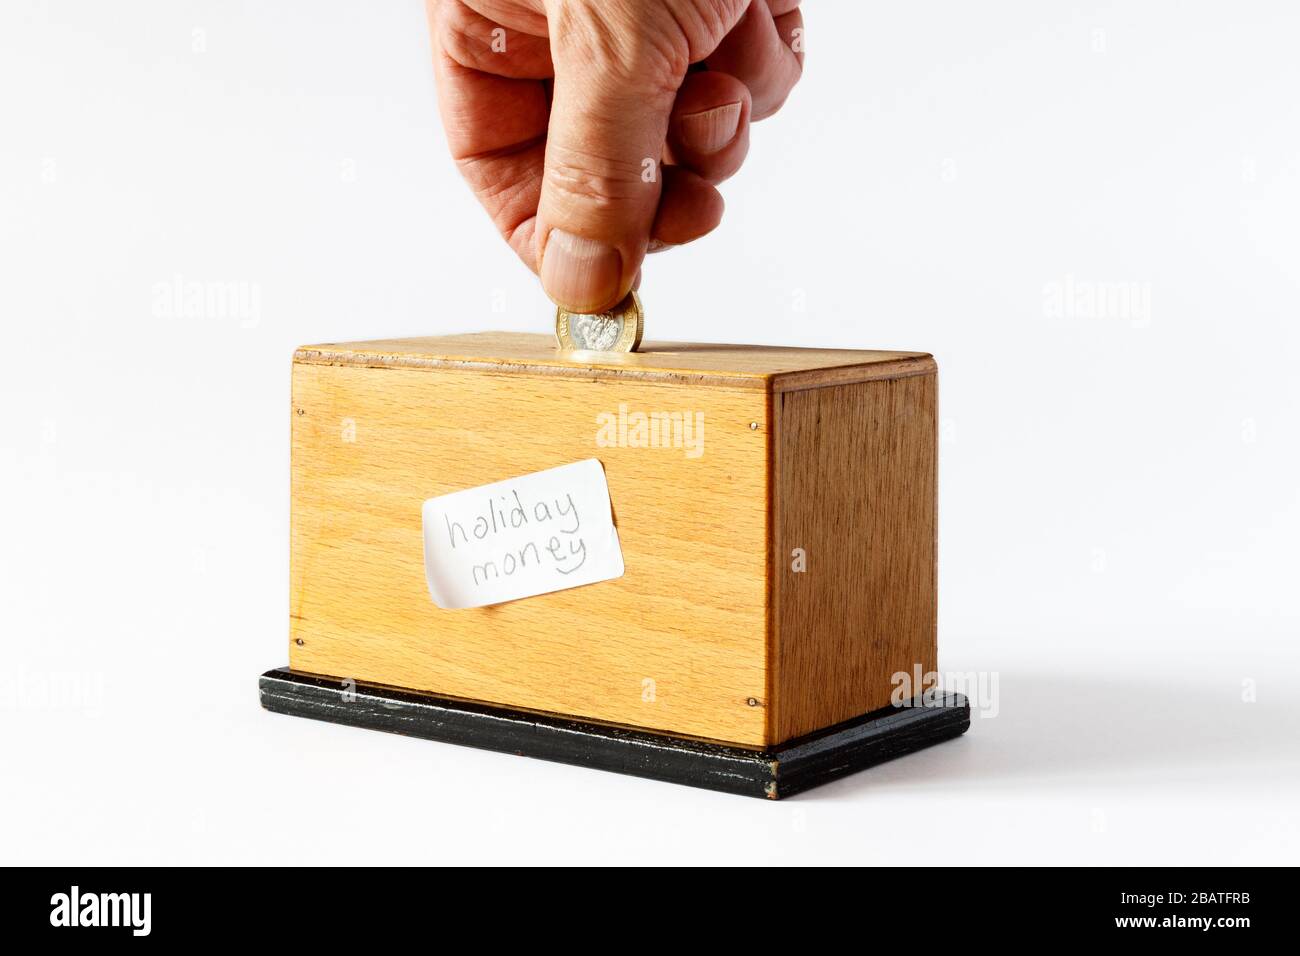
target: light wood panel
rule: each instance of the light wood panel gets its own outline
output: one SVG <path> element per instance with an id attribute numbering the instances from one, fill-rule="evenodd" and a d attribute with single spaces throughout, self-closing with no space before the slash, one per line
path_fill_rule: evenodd
<path id="1" fill-rule="evenodd" d="M 455 696 L 757 745 L 766 741 L 768 554 L 768 395 L 762 391 L 595 378 L 580 379 L 435 368 L 374 367 L 297 362 L 293 374 L 291 617 L 290 663 L 297 670 L 427 690 Z M 449 611 L 436 608 L 426 591 L 420 509 L 426 498 L 594 456 L 604 463 L 627 573 L 615 580 L 486 608 Z M 621 402 L 633 410 L 704 414 L 704 453 L 691 459 L 679 448 L 597 448 L 597 413 L 618 411 Z"/>
<path id="2" fill-rule="evenodd" d="M 776 396 L 774 402 L 774 619 L 770 732 L 773 741 L 782 741 L 890 704 L 891 675 L 921 666 L 923 673 L 936 670 L 936 376 L 923 375 L 814 389 Z M 806 551 L 806 571 L 793 572 L 791 553 L 797 547 Z"/>
<path id="3" fill-rule="evenodd" d="M 754 746 L 777 743 L 886 705 L 897 671 L 935 669 L 935 364 L 927 354 L 680 345 L 622 358 L 561 356 L 543 336 L 488 334 L 305 348 L 294 357 L 290 663 L 299 670 Z M 627 570 L 621 579 L 487 608 L 446 611 L 434 606 L 425 587 L 420 510 L 427 498 L 590 457 L 603 461 Z M 704 453 L 692 459 L 680 448 L 598 448 L 598 413 L 634 410 L 705 415 Z M 805 549 L 808 571 L 791 572 L 791 549 Z"/>
<path id="4" fill-rule="evenodd" d="M 295 357 L 299 363 L 360 365 L 374 367 L 439 368 L 509 373 L 523 372 L 565 377 L 628 379 L 669 383 L 782 391 L 932 372 L 935 364 L 927 353 L 897 351 L 812 349 L 763 346 L 648 342 L 636 353 L 564 353 L 557 350 L 552 336 L 525 333 L 487 332 L 460 335 L 306 346 Z"/>

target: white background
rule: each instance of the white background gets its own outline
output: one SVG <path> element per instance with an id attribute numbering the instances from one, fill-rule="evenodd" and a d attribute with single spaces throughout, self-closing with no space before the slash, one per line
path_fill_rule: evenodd
<path id="1" fill-rule="evenodd" d="M 704 241 L 651 259 L 643 286 L 651 338 L 931 350 L 941 365 L 941 668 L 998 675 L 998 716 L 976 719 L 967 737 L 776 804 L 267 714 L 257 706 L 256 675 L 286 662 L 289 356 L 300 343 L 500 328 L 548 332 L 553 315 L 535 282 L 501 242 L 448 161 L 436 113 L 423 8 L 418 1 L 6 3 L 0 9 L 0 509 L 0 749 L 0 860 L 15 863 L 284 862 L 316 862 L 1205 863 L 1293 861 L 1300 844 L 1297 610 L 1300 210 L 1300 11 L 1288 2 L 808 2 L 806 75 L 780 115 L 755 127 L 749 162 L 727 185 L 724 225 Z M 175 282 L 242 283 L 260 297 L 256 317 L 169 315 L 156 287 Z M 1151 298 L 1147 316 L 1051 309 L 1049 292 L 1067 283 L 1132 283 Z"/>

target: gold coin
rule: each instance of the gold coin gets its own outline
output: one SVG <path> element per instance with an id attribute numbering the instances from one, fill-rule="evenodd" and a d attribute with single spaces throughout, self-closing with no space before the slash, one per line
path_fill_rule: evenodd
<path id="1" fill-rule="evenodd" d="M 560 349 L 568 351 L 579 350 L 617 352 L 633 352 L 640 346 L 644 325 L 644 315 L 638 294 L 633 290 L 615 309 L 596 314 L 572 313 L 557 307 L 556 318 L 556 338 Z"/>

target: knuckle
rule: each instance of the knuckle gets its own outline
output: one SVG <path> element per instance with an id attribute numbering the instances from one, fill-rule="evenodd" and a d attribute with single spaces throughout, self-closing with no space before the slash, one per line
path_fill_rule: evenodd
<path id="1" fill-rule="evenodd" d="M 441 0 L 435 9 L 434 27 L 440 48 L 457 64 L 472 69 L 480 68 L 490 47 L 490 23 L 477 15 L 459 0 Z"/>
<path id="2" fill-rule="evenodd" d="M 644 9 L 642 5 L 617 2 L 596 3 L 568 0 L 557 5 L 551 28 L 552 41 L 557 55 L 557 72 L 563 66 L 611 78 L 620 85 L 675 90 L 678 79 L 685 74 L 690 59 L 689 42 L 678 25 L 663 5 Z"/>
<path id="3" fill-rule="evenodd" d="M 645 187 L 640 175 L 641 164 L 582 152 L 571 149 L 557 149 L 548 158 L 545 170 L 545 189 L 555 200 L 576 202 L 590 209 L 614 212 L 625 207 L 627 203 L 641 198 Z"/>

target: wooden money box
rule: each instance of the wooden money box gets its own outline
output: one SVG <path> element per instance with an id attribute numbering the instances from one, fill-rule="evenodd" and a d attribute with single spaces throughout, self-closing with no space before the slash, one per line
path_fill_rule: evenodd
<path id="1" fill-rule="evenodd" d="M 961 733 L 969 721 L 964 699 L 940 695 L 921 707 L 899 688 L 936 669 L 936 364 L 924 353 L 653 343 L 632 354 L 560 353 L 547 335 L 484 333 L 446 337 L 322 345 L 298 349 L 293 361 L 289 666 L 262 676 L 262 701 L 270 709 L 769 797 L 783 796 L 868 764 Z M 446 610 L 432 602 L 426 583 L 420 507 L 428 499 L 593 457 L 602 464 L 625 572 L 615 579 L 488 606 Z"/>

